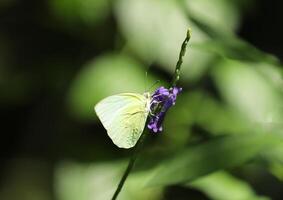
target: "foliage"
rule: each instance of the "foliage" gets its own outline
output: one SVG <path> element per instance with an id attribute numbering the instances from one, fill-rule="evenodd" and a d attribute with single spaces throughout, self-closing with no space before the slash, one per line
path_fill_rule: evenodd
<path id="1" fill-rule="evenodd" d="M 57 104 L 49 111 L 56 113 L 54 123 L 55 129 L 46 129 L 49 135 L 53 130 L 57 134 L 47 147 L 49 157 L 43 158 L 53 162 L 49 165 L 45 164 L 52 172 L 50 183 L 52 189 L 45 191 L 47 186 L 42 184 L 42 192 L 35 193 L 38 199 L 53 199 L 45 194 L 49 192 L 58 200 L 73 200 L 108 199 L 113 192 L 125 167 L 131 152 L 118 149 L 114 147 L 94 114 L 93 107 L 99 100 L 109 95 L 121 92 L 145 92 L 157 79 L 162 81 L 157 85 L 165 85 L 173 74 L 180 47 L 188 27 L 192 28 L 192 37 L 184 59 L 179 86 L 183 87 L 183 91 L 178 98 L 176 105 L 168 112 L 165 120 L 163 133 L 150 135 L 141 156 L 121 193 L 121 199 L 171 199 L 167 196 L 173 185 L 184 189 L 189 197 L 196 189 L 208 199 L 222 200 L 226 199 L 241 200 L 271 199 L 269 190 L 259 194 L 259 183 L 253 182 L 254 172 L 247 171 L 249 163 L 259 167 L 259 175 L 265 174 L 277 180 L 276 184 L 282 186 L 283 174 L 282 142 L 283 112 L 282 68 L 278 59 L 274 56 L 263 52 L 240 38 L 236 34 L 245 5 L 244 1 L 211 0 L 122 0 L 110 1 L 95 0 L 81 1 L 51 0 L 47 2 L 50 15 L 43 24 L 51 30 L 71 38 L 80 44 L 76 56 L 69 48 L 76 48 L 75 43 L 68 46 L 58 45 L 67 55 L 47 54 L 48 59 L 43 61 L 35 57 L 30 74 L 10 69 L 11 61 L 0 58 L 0 87 L 12 86 L 0 98 L 2 105 L 25 105 L 40 96 L 38 91 L 46 90 L 53 99 L 60 97 L 61 104 Z M 26 188 L 25 183 L 46 177 L 39 178 L 29 171 L 30 179 L 24 177 L 22 182 L 6 181 L 9 177 L 4 179 L 6 186 L 0 190 L 0 199 L 16 199 L 7 188 L 11 185 L 17 190 L 18 197 L 25 193 L 21 188 Z M 44 84 L 31 84 L 35 74 L 42 76 Z M 5 46 L 1 39 L 0 52 L 8 51 L 9 41 Z M 38 74 L 36 69 L 38 65 L 48 66 Z M 13 161 L 14 165 L 27 162 L 20 159 Z M 45 174 L 51 172 L 40 167 L 39 173 Z M 41 189 L 31 186 L 31 193 Z M 30 162 L 37 163 L 36 155 Z M 20 199 L 31 199 L 28 194 Z M 31 127 L 36 123 L 38 119 L 33 119 Z M 11 6 L 14 2 L 4 1 Z M 15 172 L 8 168 L 5 172 Z M 258 176 L 265 180 L 266 176 Z M 50 119 L 42 117 L 43 121 Z"/>

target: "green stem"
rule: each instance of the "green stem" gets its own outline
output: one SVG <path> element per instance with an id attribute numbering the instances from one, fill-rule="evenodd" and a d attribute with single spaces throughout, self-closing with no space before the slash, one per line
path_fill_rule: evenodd
<path id="1" fill-rule="evenodd" d="M 116 199 L 122 188 L 129 174 L 133 168 L 139 152 L 143 145 L 146 138 L 146 131 L 144 131 L 141 136 L 136 145 L 133 153 L 128 164 L 127 168 L 124 173 L 122 177 L 114 194 L 111 200 L 116 200 Z"/>
<path id="2" fill-rule="evenodd" d="M 172 77 L 171 87 L 177 86 L 176 85 L 180 78 L 181 66 L 183 62 L 183 58 L 185 54 L 187 45 L 191 37 L 191 31 L 192 30 L 188 29 L 186 38 L 185 39 L 182 44 L 181 49 L 179 54 L 179 58 L 177 62 L 173 78 Z"/>
<path id="3" fill-rule="evenodd" d="M 124 173 L 113 196 L 111 200 L 116 200 L 126 180 L 134 166 L 136 160 L 139 152 L 143 145 L 147 134 L 146 135 L 146 131 L 144 131 L 141 136 L 136 145 L 133 153 L 128 164 L 127 168 Z M 187 45 L 191 37 L 191 33 L 190 29 L 188 29 L 186 38 L 182 44 L 180 53 L 179 54 L 179 58 L 177 63 L 176 66 L 171 85 L 171 87 L 177 86 L 176 85 L 179 79 L 180 75 L 181 66 L 183 62 L 183 57 L 185 54 Z"/>

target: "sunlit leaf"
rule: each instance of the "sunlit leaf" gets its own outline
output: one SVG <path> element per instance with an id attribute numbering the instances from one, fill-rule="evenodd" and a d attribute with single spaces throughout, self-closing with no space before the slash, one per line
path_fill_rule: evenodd
<path id="1" fill-rule="evenodd" d="M 146 91 L 151 84 L 155 82 L 157 78 L 155 79 L 151 76 L 146 77 L 146 69 L 140 64 L 134 60 L 129 57 L 125 56 L 111 55 L 107 55 L 98 58 L 86 65 L 74 81 L 71 87 L 69 97 L 68 95 L 68 100 L 70 108 L 73 114 L 80 118 L 87 119 L 92 119 L 95 117 L 94 112 L 94 105 L 99 101 L 107 96 L 116 94 L 124 92 L 133 92 L 142 93 Z"/>
<path id="2" fill-rule="evenodd" d="M 205 22 L 209 24 L 215 28 L 220 30 L 224 32 L 231 32 L 235 30 L 237 28 L 239 20 L 239 14 L 237 8 L 233 2 L 234 1 L 220 0 L 215 1 L 205 0 L 184 0 L 185 3 L 183 5 L 186 7 L 188 15 L 198 19 Z"/>
<path id="3" fill-rule="evenodd" d="M 282 110 L 281 101 L 282 103 L 282 94 L 277 89 L 273 87 L 271 81 L 262 75 L 255 69 L 256 65 L 255 63 L 247 63 L 229 60 L 225 60 L 214 68 L 214 73 L 216 82 L 224 98 L 236 109 L 244 116 L 248 119 L 254 122 L 281 122 L 283 118 L 283 112 L 277 112 Z"/>
<path id="4" fill-rule="evenodd" d="M 150 63 L 152 62 L 156 62 L 168 72 L 173 72 L 175 64 L 177 61 L 179 50 L 188 28 L 192 29 L 192 36 L 190 44 L 197 42 L 206 40 L 207 37 L 205 33 L 201 31 L 187 18 L 180 5 L 177 1 L 167 0 L 158 0 L 154 1 L 148 0 L 138 0 L 134 1 L 130 0 L 119 0 L 116 4 L 115 8 L 119 26 L 123 35 L 126 39 L 127 45 L 134 51 L 144 60 Z M 188 52 L 184 58 L 184 63 L 182 69 L 182 79 L 196 79 L 200 77 L 207 67 L 208 62 L 214 57 L 211 53 L 198 50 L 199 49 L 189 48 Z"/>
<path id="5" fill-rule="evenodd" d="M 258 63 L 256 67 L 256 70 L 268 80 L 273 87 L 283 92 L 283 72 L 282 67 L 275 65 L 274 65 L 267 63 Z"/>

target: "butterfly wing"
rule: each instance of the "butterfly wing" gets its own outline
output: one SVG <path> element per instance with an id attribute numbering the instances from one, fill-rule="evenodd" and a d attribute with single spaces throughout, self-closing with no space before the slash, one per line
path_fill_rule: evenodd
<path id="1" fill-rule="evenodd" d="M 110 96 L 106 98 L 101 101 L 95 106 L 95 110 L 100 120 L 107 131 L 108 135 L 112 140 L 114 144 L 121 148 L 130 148 L 134 146 L 138 140 L 141 135 L 143 131 L 148 114 L 148 106 L 149 100 L 144 95 L 133 93 L 124 93 L 116 95 Z"/>

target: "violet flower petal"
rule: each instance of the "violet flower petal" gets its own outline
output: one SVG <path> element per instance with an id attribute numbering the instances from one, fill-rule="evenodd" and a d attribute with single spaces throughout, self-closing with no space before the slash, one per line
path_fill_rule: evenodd
<path id="1" fill-rule="evenodd" d="M 176 99 L 177 99 L 177 95 L 182 91 L 182 88 L 175 87 L 168 89 L 162 86 L 157 89 L 152 95 L 151 106 L 151 112 L 154 112 L 156 108 L 160 105 L 161 109 L 155 113 L 151 117 L 147 127 L 155 133 L 160 132 L 163 130 L 162 125 L 166 113 L 171 106 L 175 105 Z"/>

